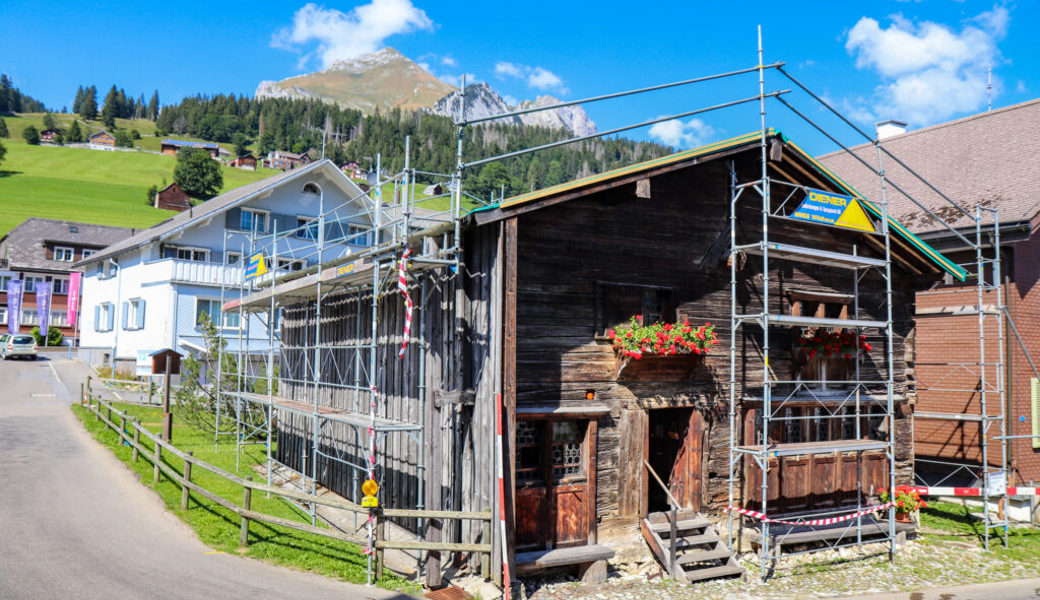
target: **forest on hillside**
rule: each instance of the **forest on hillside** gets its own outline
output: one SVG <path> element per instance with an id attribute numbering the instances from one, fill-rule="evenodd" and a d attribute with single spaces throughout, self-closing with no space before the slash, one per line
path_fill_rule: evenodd
<path id="1" fill-rule="evenodd" d="M 238 133 L 254 140 L 258 153 L 280 150 L 298 152 L 320 150 L 324 132 L 326 136 L 326 155 L 338 163 L 353 160 L 368 168 L 377 155 L 381 155 L 384 171 L 393 172 L 403 169 L 405 137 L 411 136 L 412 166 L 418 170 L 449 174 L 455 169 L 457 130 L 450 118 L 429 113 L 394 110 L 387 113 L 364 116 L 358 111 L 314 100 L 286 99 L 257 99 L 232 95 L 199 96 L 184 98 L 179 104 L 163 106 L 156 120 L 157 134 L 189 135 L 216 142 L 232 142 Z M 661 156 L 672 150 L 662 145 L 619 138 L 586 140 L 478 167 L 464 177 L 467 190 L 479 198 L 529 191 Z M 519 149 L 532 147 L 568 138 L 569 132 L 544 128 L 490 124 L 466 129 L 464 145 L 464 162 Z"/>
<path id="2" fill-rule="evenodd" d="M 22 112 L 43 112 L 46 110 L 43 103 L 21 92 L 18 88 L 14 87 L 13 83 L 9 76 L 5 74 L 0 74 L 0 115 L 17 113 Z"/>

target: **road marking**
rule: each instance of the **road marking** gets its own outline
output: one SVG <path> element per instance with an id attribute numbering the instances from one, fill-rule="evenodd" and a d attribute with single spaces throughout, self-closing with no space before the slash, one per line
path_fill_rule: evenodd
<path id="1" fill-rule="evenodd" d="M 47 365 L 50 369 L 59 383 L 63 383 L 55 368 L 54 367 L 52 362 L 48 362 Z"/>
<path id="2" fill-rule="evenodd" d="M 206 555 L 213 555 L 220 554 L 224 554 L 226 553 L 222 551 L 218 551 L 214 550 L 215 551 L 210 551 L 203 553 Z"/>
<path id="3" fill-rule="evenodd" d="M 42 398 L 56 398 L 56 394 L 44 393 L 33 393 L 32 392 L 31 397 Z"/>

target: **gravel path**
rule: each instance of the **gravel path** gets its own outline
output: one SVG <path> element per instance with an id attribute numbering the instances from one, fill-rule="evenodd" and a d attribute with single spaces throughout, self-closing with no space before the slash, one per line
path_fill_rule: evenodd
<path id="1" fill-rule="evenodd" d="M 763 584 L 756 557 L 745 555 L 751 561 L 740 560 L 748 572 L 747 581 L 732 579 L 685 585 L 667 579 L 657 578 L 648 581 L 646 575 L 630 575 L 614 572 L 605 583 L 588 585 L 574 582 L 527 580 L 519 597 L 533 600 L 568 599 L 622 600 L 692 600 L 725 598 L 729 600 L 759 599 L 784 600 L 912 590 L 938 586 L 997 581 L 1037 576 L 1040 572 L 1038 563 L 996 557 L 969 543 L 926 540 L 912 540 L 899 547 L 894 565 L 888 561 L 887 545 L 877 544 L 786 558 L 778 563 L 774 576 Z"/>

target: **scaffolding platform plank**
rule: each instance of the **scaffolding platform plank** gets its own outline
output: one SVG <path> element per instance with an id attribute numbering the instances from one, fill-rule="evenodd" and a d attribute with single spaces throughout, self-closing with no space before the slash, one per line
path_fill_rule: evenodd
<path id="1" fill-rule="evenodd" d="M 768 314 L 767 319 L 770 324 L 786 326 L 800 326 L 841 328 L 847 329 L 856 328 L 885 328 L 887 324 L 885 321 L 880 321 L 856 319 L 849 319 L 827 318 L 774 314 Z"/>
<path id="2" fill-rule="evenodd" d="M 856 269 L 868 267 L 885 267 L 884 259 L 879 259 L 787 244 L 768 242 L 765 246 L 771 258 L 775 258 L 849 269 Z M 746 247 L 744 251 L 750 254 L 761 255 L 765 253 L 761 244 Z"/>
<path id="3" fill-rule="evenodd" d="M 834 441 L 810 442 L 779 444 L 771 444 L 766 449 L 769 457 L 819 454 L 830 454 L 836 452 L 846 452 L 888 449 L 888 442 L 873 440 L 838 440 Z M 738 446 L 737 450 L 747 453 L 760 453 L 764 450 L 762 445 L 750 445 L 748 446 Z"/>
<path id="4" fill-rule="evenodd" d="M 919 418 L 941 420 L 965 421 L 978 422 L 985 420 L 998 420 L 1003 417 L 993 416 L 986 417 L 980 414 L 948 413 L 941 412 L 915 411 L 914 416 Z"/>
<path id="5" fill-rule="evenodd" d="M 367 427 L 372 426 L 375 431 L 416 431 L 421 429 L 421 425 L 404 423 L 381 417 L 375 417 L 373 425 L 368 415 L 351 412 L 326 406 L 317 406 L 317 415 L 324 419 L 360 427 Z M 230 395 L 258 404 L 286 410 L 306 416 L 315 415 L 315 404 L 296 401 L 281 397 L 243 392 L 224 392 Z"/>

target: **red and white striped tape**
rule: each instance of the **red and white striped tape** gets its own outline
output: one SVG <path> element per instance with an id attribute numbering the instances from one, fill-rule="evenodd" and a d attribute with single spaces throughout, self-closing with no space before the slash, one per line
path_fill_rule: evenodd
<path id="1" fill-rule="evenodd" d="M 413 303 L 408 293 L 405 273 L 407 260 L 411 253 L 411 248 L 406 248 L 399 262 L 398 283 L 398 287 L 404 297 L 405 303 L 405 318 L 402 344 L 399 353 L 399 358 L 403 358 L 408 343 L 412 322 Z"/>
<path id="2" fill-rule="evenodd" d="M 790 521 L 770 518 L 766 515 L 755 511 L 731 506 L 727 506 L 725 510 L 734 512 L 770 523 L 774 523 L 794 525 L 829 525 L 854 519 L 874 512 L 880 510 L 885 510 L 897 504 L 893 501 L 884 504 L 873 506 L 863 510 L 843 516 L 812 520 L 802 521 Z"/>
<path id="3" fill-rule="evenodd" d="M 496 397 L 496 442 L 495 449 L 498 493 L 499 497 L 499 513 L 502 560 L 504 600 L 511 600 L 511 587 L 506 536 L 506 503 L 504 479 L 503 427 L 503 407 L 502 394 L 498 393 Z"/>
<path id="4" fill-rule="evenodd" d="M 981 497 L 984 489 L 976 487 L 914 487 L 910 489 L 917 491 L 919 495 L 926 496 L 948 496 L 971 497 Z M 1012 487 L 1008 486 L 1006 490 L 1006 496 L 1040 496 L 1040 487 Z M 998 496 L 1002 494 L 991 493 L 990 496 Z"/>

